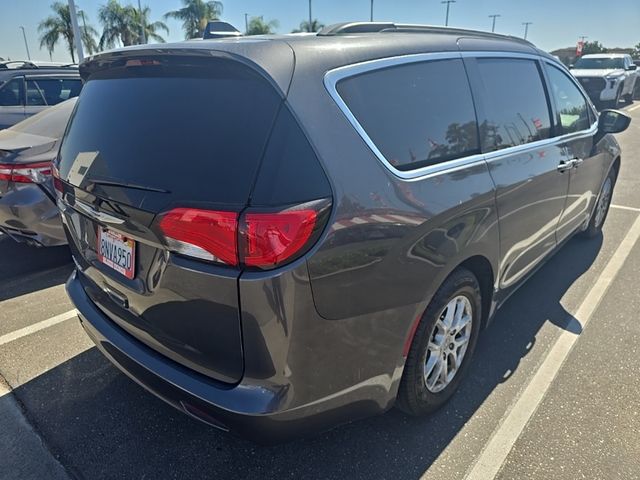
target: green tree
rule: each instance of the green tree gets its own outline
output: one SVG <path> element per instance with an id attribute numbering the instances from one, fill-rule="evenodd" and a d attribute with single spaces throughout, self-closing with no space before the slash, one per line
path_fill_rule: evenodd
<path id="1" fill-rule="evenodd" d="M 186 39 L 202 37 L 208 21 L 220 19 L 223 9 L 223 5 L 221 1 L 212 0 L 208 1 L 202 0 L 182 0 L 183 7 L 177 10 L 168 12 L 164 16 L 165 19 L 170 18 L 182 21 Z"/>
<path id="2" fill-rule="evenodd" d="M 636 44 L 632 53 L 632 55 L 636 58 L 640 58 L 640 43 Z"/>
<path id="3" fill-rule="evenodd" d="M 73 62 L 75 62 L 74 38 L 69 9 L 68 5 L 56 0 L 51 6 L 53 14 L 41 21 L 38 26 L 38 31 L 40 34 L 40 48 L 46 48 L 50 56 L 53 52 L 57 44 L 61 38 L 65 42 Z M 82 27 L 82 41 L 89 52 L 95 51 L 95 37 L 97 34 L 96 30 L 90 25 L 86 25 L 86 28 Z"/>
<path id="4" fill-rule="evenodd" d="M 134 42 L 135 44 L 139 44 L 143 43 L 141 35 L 142 30 L 144 27 L 144 37 L 146 41 L 153 40 L 159 43 L 165 43 L 165 39 L 157 32 L 164 31 L 166 35 L 169 33 L 169 29 L 164 22 L 160 21 L 150 22 L 150 7 L 144 6 L 141 11 L 134 8 L 134 21 L 136 26 Z"/>
<path id="5" fill-rule="evenodd" d="M 265 22 L 261 16 L 259 17 L 252 17 L 249 23 L 248 28 L 246 35 L 254 35 L 271 34 L 275 32 L 279 25 L 279 22 L 276 20 L 272 20 Z"/>
<path id="6" fill-rule="evenodd" d="M 301 22 L 299 28 L 292 31 L 292 33 L 309 32 L 316 32 L 320 30 L 324 27 L 324 24 L 320 23 L 317 19 L 313 19 L 310 24 L 307 20 Z"/>
<path id="7" fill-rule="evenodd" d="M 605 53 L 608 51 L 601 43 L 597 41 L 589 42 L 588 41 L 584 43 L 583 48 L 582 55 L 590 54 Z"/>
<path id="8" fill-rule="evenodd" d="M 106 4 L 101 6 L 98 11 L 98 18 L 103 27 L 103 31 L 99 43 L 100 49 L 106 49 L 113 48 L 119 43 L 125 46 L 133 45 L 135 41 L 140 35 L 140 30 L 136 21 L 136 10 L 132 5 L 123 6 L 116 0 L 109 0 Z"/>

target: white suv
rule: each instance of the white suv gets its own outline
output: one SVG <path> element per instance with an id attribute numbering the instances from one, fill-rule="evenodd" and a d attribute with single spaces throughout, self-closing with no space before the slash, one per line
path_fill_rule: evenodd
<path id="1" fill-rule="evenodd" d="M 572 74 L 577 78 L 593 101 L 597 104 L 604 104 L 615 108 L 621 99 L 631 103 L 633 99 L 633 94 L 638 73 L 630 55 L 626 54 L 590 54 L 582 56 L 571 68 Z"/>

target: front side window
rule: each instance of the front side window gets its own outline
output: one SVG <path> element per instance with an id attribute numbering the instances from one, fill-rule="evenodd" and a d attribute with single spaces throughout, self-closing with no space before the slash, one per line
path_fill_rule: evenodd
<path id="1" fill-rule="evenodd" d="M 22 76 L 11 80 L 4 84 L 0 89 L 0 106 L 23 106 L 23 92 L 24 84 Z"/>
<path id="2" fill-rule="evenodd" d="M 465 70 L 461 59 L 452 59 L 406 64 L 368 72 L 344 79 L 337 84 L 337 91 L 366 133 L 389 163 L 399 170 L 406 171 L 478 153 L 479 149 L 475 111 Z"/>
<path id="3" fill-rule="evenodd" d="M 529 143 L 550 137 L 550 115 L 541 76 L 536 63 L 531 60 L 496 58 L 481 58 L 477 60 L 479 74 L 482 85 L 485 118 L 480 119 L 480 134 L 484 151 L 493 151 Z"/>
<path id="4" fill-rule="evenodd" d="M 572 133 L 588 129 L 590 125 L 589 115 L 586 100 L 575 84 L 559 69 L 551 65 L 547 69 L 549 80 L 561 126 L 561 133 L 565 134 Z"/>

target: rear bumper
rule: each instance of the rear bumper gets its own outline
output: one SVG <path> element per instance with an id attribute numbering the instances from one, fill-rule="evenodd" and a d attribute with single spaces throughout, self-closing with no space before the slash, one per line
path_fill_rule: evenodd
<path id="1" fill-rule="evenodd" d="M 81 324 L 98 348 L 114 365 L 139 384 L 169 404 L 195 418 L 220 429 L 234 433 L 259 443 L 268 444 L 281 442 L 326 429 L 355 419 L 380 413 L 386 409 L 371 398 L 366 398 L 356 384 L 349 391 L 318 398 L 307 404 L 292 408 L 286 406 L 292 404 L 296 389 L 293 384 L 274 385 L 245 378 L 238 384 L 233 386 L 215 381 L 180 365 L 154 351 L 124 331 L 102 313 L 86 294 L 75 271 L 66 284 L 67 292 L 78 310 Z M 305 386 L 301 385 L 299 390 L 304 390 Z"/>
<path id="2" fill-rule="evenodd" d="M 0 229 L 16 240 L 40 246 L 58 246 L 68 244 L 57 208 L 53 201 L 36 185 L 28 185 L 10 191 L 0 199 Z"/>

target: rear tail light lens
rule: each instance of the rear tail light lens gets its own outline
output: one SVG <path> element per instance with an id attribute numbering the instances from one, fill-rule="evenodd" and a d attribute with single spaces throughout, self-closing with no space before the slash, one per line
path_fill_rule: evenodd
<path id="1" fill-rule="evenodd" d="M 60 178 L 60 174 L 58 168 L 54 165 L 52 165 L 52 169 L 51 173 L 53 178 L 54 189 L 59 193 L 62 194 L 64 193 L 64 189 L 62 181 Z"/>
<path id="2" fill-rule="evenodd" d="M 159 226 L 166 239 L 169 248 L 181 254 L 211 261 L 215 261 L 234 266 L 238 264 L 237 240 L 238 222 L 238 214 L 234 212 L 214 211 L 185 208 L 176 208 L 162 215 L 160 219 Z"/>
<path id="3" fill-rule="evenodd" d="M 317 239 L 326 223 L 331 203 L 326 199 L 275 212 L 248 211 L 241 215 L 234 212 L 206 210 L 187 208 L 177 208 L 163 214 L 159 218 L 158 226 L 169 249 L 180 254 L 205 260 L 223 263 L 230 266 L 242 266 L 264 269 L 274 268 L 297 258 L 306 252 Z"/>
<path id="4" fill-rule="evenodd" d="M 38 163 L 20 164 L 0 164 L 0 180 L 10 181 L 16 183 L 42 183 L 50 178 L 52 171 L 52 166 L 51 162 L 36 162 Z"/>
<path id="5" fill-rule="evenodd" d="M 286 211 L 278 213 L 248 213 L 244 215 L 243 256 L 244 263 L 248 266 L 267 268 L 272 267 L 285 261 L 298 253 L 307 243 L 313 234 L 317 219 L 317 211 L 309 209 L 299 209 L 301 210 Z"/>

